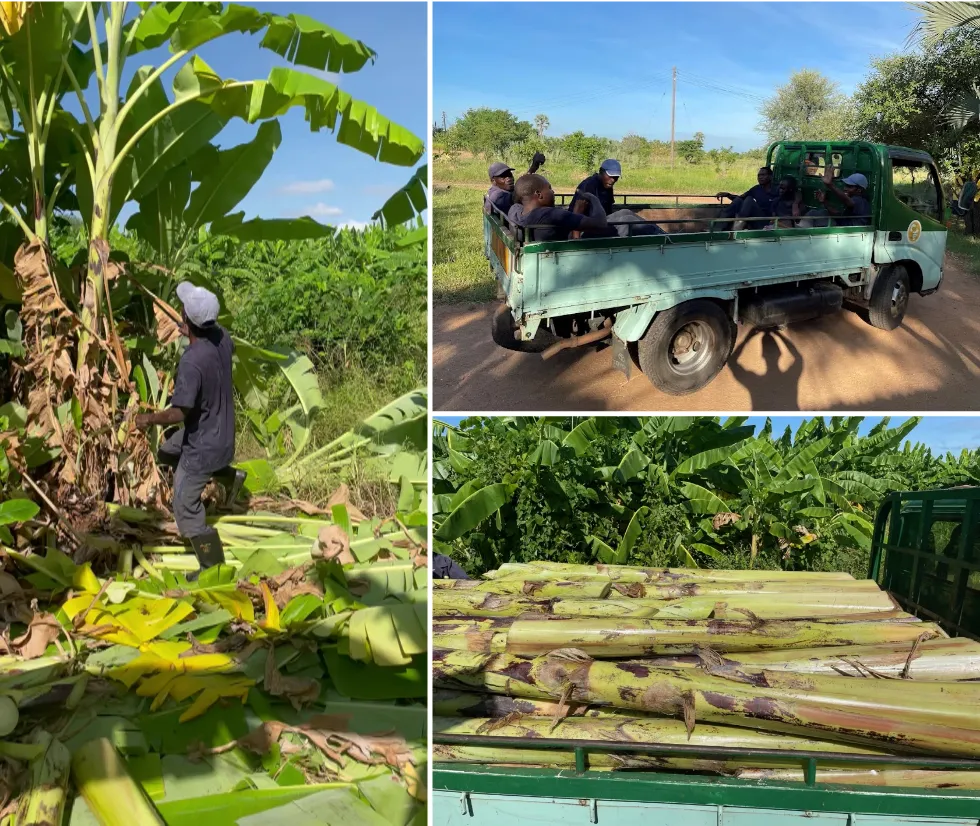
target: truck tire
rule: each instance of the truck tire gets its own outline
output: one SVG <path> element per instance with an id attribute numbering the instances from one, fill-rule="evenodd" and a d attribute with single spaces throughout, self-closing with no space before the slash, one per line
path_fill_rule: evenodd
<path id="1" fill-rule="evenodd" d="M 722 307 L 713 301 L 700 299 L 687 302 L 658 314 L 638 344 L 638 356 L 641 370 L 659 390 L 672 395 L 682 395 L 694 392 L 707 385 L 722 369 L 733 349 L 735 338 L 735 326 Z"/>
<path id="2" fill-rule="evenodd" d="M 868 306 L 868 320 L 871 325 L 882 330 L 893 330 L 901 325 L 907 310 L 910 294 L 910 282 L 905 266 L 895 264 L 875 280 Z"/>
<path id="3" fill-rule="evenodd" d="M 543 352 L 557 340 L 548 328 L 543 325 L 539 327 L 535 338 L 530 341 L 520 341 L 516 339 L 514 333 L 516 329 L 510 309 L 505 303 L 501 303 L 497 308 L 492 319 L 492 326 L 491 333 L 494 343 L 503 348 L 508 350 L 533 354 L 538 354 Z"/>

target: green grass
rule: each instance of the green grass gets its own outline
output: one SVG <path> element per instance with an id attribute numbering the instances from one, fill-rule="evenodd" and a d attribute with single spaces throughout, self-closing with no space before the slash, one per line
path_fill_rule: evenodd
<path id="1" fill-rule="evenodd" d="M 449 183 L 449 189 L 437 189 L 433 194 L 433 236 L 434 240 L 433 299 L 434 303 L 487 302 L 495 298 L 495 283 L 483 250 L 482 205 L 486 182 L 486 166 L 481 160 L 469 159 L 452 162 L 436 158 L 433 180 L 441 184 Z M 741 161 L 723 174 L 710 167 L 680 164 L 673 170 L 667 167 L 627 170 L 620 191 L 641 191 L 648 194 L 659 193 L 704 195 L 724 191 L 743 192 L 754 184 L 758 163 Z M 587 174 L 568 166 L 559 165 L 556 169 L 546 168 L 543 172 L 558 192 L 571 191 Z"/>
<path id="2" fill-rule="evenodd" d="M 963 264 L 965 269 L 974 276 L 980 277 L 980 237 L 966 235 L 959 227 L 954 227 L 949 232 L 947 238 L 947 250 L 956 256 Z"/>

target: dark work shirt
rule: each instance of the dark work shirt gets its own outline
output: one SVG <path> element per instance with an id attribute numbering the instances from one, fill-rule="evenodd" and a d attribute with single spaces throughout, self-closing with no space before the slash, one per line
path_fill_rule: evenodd
<path id="1" fill-rule="evenodd" d="M 234 459 L 235 439 L 234 403 L 232 384 L 232 363 L 233 345 L 230 335 L 216 324 L 204 338 L 196 340 L 187 347 L 179 362 L 171 404 L 185 411 L 184 432 L 181 459 L 189 468 L 205 472 L 214 472 L 228 465 Z"/>
<path id="2" fill-rule="evenodd" d="M 762 210 L 762 215 L 765 216 L 775 214 L 772 210 L 773 203 L 779 198 L 778 184 L 773 184 L 768 189 L 758 184 L 742 195 L 743 199 L 749 198 L 753 198 Z"/>
<path id="3" fill-rule="evenodd" d="M 433 579 L 455 579 L 466 580 L 468 577 L 463 569 L 449 557 L 438 553 L 434 553 L 432 563 L 432 575 Z"/>
<path id="4" fill-rule="evenodd" d="M 614 190 L 606 188 L 602 183 L 599 173 L 596 173 L 581 182 L 576 189 L 593 194 L 598 198 L 604 210 L 607 215 L 615 210 L 614 203 Z M 581 200 L 576 192 L 569 205 L 569 210 L 572 210 L 577 200 Z M 587 201 L 585 214 L 589 215 L 591 210 L 591 206 Z"/>
<path id="5" fill-rule="evenodd" d="M 771 204 L 772 214 L 781 219 L 793 218 L 793 208 L 794 202 L 792 197 L 788 199 L 781 199 L 777 198 Z"/>
<path id="6" fill-rule="evenodd" d="M 495 207 L 506 215 L 512 204 L 512 193 L 502 189 L 496 185 L 492 185 L 489 189 L 485 197 L 485 201 L 492 203 Z"/>
<path id="7" fill-rule="evenodd" d="M 834 221 L 835 225 L 842 226 L 870 226 L 871 222 L 871 206 L 867 198 L 861 195 L 851 196 L 852 206 L 844 209 L 843 216 Z"/>
<path id="8" fill-rule="evenodd" d="M 548 226 L 534 228 L 528 231 L 529 241 L 564 241 L 568 239 L 569 232 L 580 228 L 582 223 L 586 220 L 586 216 L 572 213 L 568 210 L 556 207 L 539 207 L 525 213 L 522 205 L 516 203 L 508 213 L 508 218 L 512 224 L 522 227 L 526 227 L 540 224 Z"/>

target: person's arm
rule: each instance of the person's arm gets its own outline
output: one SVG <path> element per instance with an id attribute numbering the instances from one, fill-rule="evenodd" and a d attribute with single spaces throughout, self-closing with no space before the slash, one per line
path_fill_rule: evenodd
<path id="1" fill-rule="evenodd" d="M 816 200 L 824 207 L 830 215 L 835 216 L 841 215 L 839 211 L 830 207 L 829 203 L 827 201 L 827 193 L 823 190 L 817 190 L 815 193 Z"/>
<path id="2" fill-rule="evenodd" d="M 831 192 L 843 203 L 846 208 L 853 208 L 853 201 L 844 191 L 840 189 L 834 184 L 833 173 L 833 167 L 829 166 L 824 176 L 823 181 L 829 192 Z"/>
<path id="3" fill-rule="evenodd" d="M 547 161 L 544 153 L 536 152 L 533 157 L 532 162 L 528 169 L 528 174 L 533 174 Z"/>
<path id="4" fill-rule="evenodd" d="M 732 193 L 728 192 L 718 192 L 715 197 L 720 200 L 720 199 L 725 198 L 732 200 L 737 196 Z"/>
<path id="5" fill-rule="evenodd" d="M 156 425 L 167 426 L 183 423 L 186 418 L 186 414 L 185 410 L 179 407 L 171 407 L 166 410 L 154 413 L 138 414 L 134 420 L 135 426 L 139 429 L 143 430 Z"/>
<path id="6" fill-rule="evenodd" d="M 799 219 L 801 216 L 801 210 L 803 202 L 803 195 L 802 191 L 798 189 L 795 195 L 792 208 L 792 215 L 794 219 Z"/>
<path id="7" fill-rule="evenodd" d="M 587 199 L 591 207 L 590 214 L 586 216 L 581 216 L 581 221 L 576 228 L 581 231 L 604 230 L 607 226 L 608 222 L 606 213 L 597 196 L 589 192 L 584 191 L 580 189 L 578 192 L 583 199 Z"/>

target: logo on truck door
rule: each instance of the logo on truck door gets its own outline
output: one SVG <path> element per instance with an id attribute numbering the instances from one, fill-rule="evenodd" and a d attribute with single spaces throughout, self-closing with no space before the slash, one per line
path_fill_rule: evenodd
<path id="1" fill-rule="evenodd" d="M 922 231 L 922 227 L 920 221 L 914 219 L 909 226 L 907 232 L 907 238 L 910 243 L 915 243 L 919 238 Z"/>

